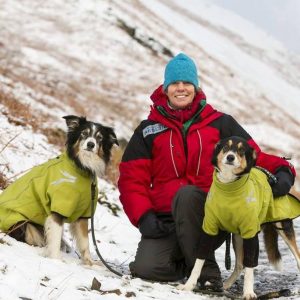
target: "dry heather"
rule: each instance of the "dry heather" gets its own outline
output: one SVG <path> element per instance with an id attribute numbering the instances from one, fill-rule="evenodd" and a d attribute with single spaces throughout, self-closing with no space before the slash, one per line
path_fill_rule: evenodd
<path id="1" fill-rule="evenodd" d="M 6 110 L 2 111 L 2 114 L 6 116 L 8 118 L 9 122 L 15 125 L 20 126 L 31 126 L 35 131 L 38 127 L 39 119 L 41 116 L 38 117 L 34 115 L 33 114 L 30 108 L 30 106 L 22 103 L 17 100 L 12 96 L 0 92 L 0 103 L 6 107 Z"/>
<path id="2" fill-rule="evenodd" d="M 42 128 L 41 124 L 47 120 L 48 120 L 48 116 L 39 112 L 38 114 L 31 109 L 30 105 L 24 104 L 20 102 L 12 96 L 0 92 L 0 102 L 5 108 L 1 113 L 6 116 L 9 122 L 17 126 L 30 126 L 33 131 L 43 133 L 48 139 L 50 143 L 58 146 L 63 148 L 65 138 L 65 134 L 61 129 L 51 128 Z"/>
<path id="3" fill-rule="evenodd" d="M 0 102 L 5 108 L 2 110 L 2 114 L 6 116 L 9 122 L 15 125 L 20 126 L 30 126 L 33 131 L 41 133 L 45 135 L 50 143 L 57 146 L 63 151 L 65 143 L 66 136 L 64 131 L 59 128 L 44 128 L 40 125 L 42 124 L 50 118 L 44 114 L 34 112 L 29 105 L 24 104 L 20 102 L 12 96 L 5 94 L 0 91 Z M 126 141 L 120 141 L 120 147 L 114 147 L 112 151 L 112 156 L 111 161 L 107 169 L 106 179 L 115 185 L 117 184 L 118 179 L 119 175 L 118 168 L 126 143 Z M 0 172 L 0 189 L 4 189 L 8 184 L 7 178 L 4 174 Z M 74 102 L 72 107 L 76 109 L 76 103 Z M 78 107 L 78 110 L 82 112 L 81 107 Z M 83 112 L 82 115 L 86 115 Z"/>
<path id="4" fill-rule="evenodd" d="M 50 143 L 54 145 L 58 146 L 61 151 L 64 149 L 65 142 L 66 138 L 66 134 L 62 129 L 58 128 L 44 128 L 40 130 L 47 138 L 49 142 Z"/>
<path id="5" fill-rule="evenodd" d="M 8 185 L 9 183 L 6 177 L 3 173 L 0 172 L 0 188 L 1 190 L 5 189 Z"/>

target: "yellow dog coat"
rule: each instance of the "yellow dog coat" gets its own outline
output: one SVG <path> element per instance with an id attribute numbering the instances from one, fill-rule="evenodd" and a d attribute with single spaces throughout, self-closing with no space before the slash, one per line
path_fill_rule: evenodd
<path id="1" fill-rule="evenodd" d="M 216 176 L 216 171 L 214 172 L 212 185 L 208 194 L 205 206 L 205 215 L 203 223 L 203 230 L 210 235 L 217 235 L 220 230 L 231 232 L 239 235 L 246 240 L 253 237 L 261 230 L 261 224 L 269 222 L 273 222 L 286 219 L 294 219 L 300 215 L 300 201 L 295 197 L 289 194 L 275 199 L 273 197 L 271 188 L 268 182 L 266 174 L 256 168 L 252 168 L 249 174 L 244 175 L 239 179 L 231 183 L 221 183 Z"/>

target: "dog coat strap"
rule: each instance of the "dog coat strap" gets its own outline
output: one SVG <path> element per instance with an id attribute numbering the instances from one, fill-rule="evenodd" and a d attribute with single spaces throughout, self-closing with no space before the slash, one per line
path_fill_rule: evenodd
<path id="1" fill-rule="evenodd" d="M 96 192 L 96 185 L 94 181 L 93 181 L 91 185 L 91 200 L 94 201 L 95 200 Z"/>
<path id="2" fill-rule="evenodd" d="M 276 176 L 271 173 L 271 172 L 266 169 L 259 166 L 256 166 L 254 167 L 260 170 L 265 174 L 267 175 L 269 183 L 271 184 L 269 185 L 273 185 L 276 184 L 278 180 L 277 180 Z"/>
<path id="3" fill-rule="evenodd" d="M 96 209 L 95 208 L 95 203 L 97 203 L 97 199 L 94 198 L 98 196 L 96 195 L 97 185 L 97 180 L 95 175 L 94 173 L 92 177 L 91 188 L 91 218 L 94 214 Z"/>

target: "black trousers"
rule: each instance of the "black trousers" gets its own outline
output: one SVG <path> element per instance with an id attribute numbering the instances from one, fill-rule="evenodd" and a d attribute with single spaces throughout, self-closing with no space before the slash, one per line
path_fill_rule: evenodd
<path id="1" fill-rule="evenodd" d="M 156 281 L 174 281 L 182 279 L 190 274 L 197 257 L 197 250 L 199 246 L 200 233 L 202 229 L 202 225 L 204 214 L 204 207 L 206 194 L 198 188 L 189 184 L 180 189 L 174 197 L 172 209 L 172 214 L 158 214 L 158 216 L 170 230 L 170 234 L 164 238 L 155 239 L 141 238 L 134 261 L 130 263 L 130 269 L 133 276 Z M 210 258 L 205 262 L 200 281 L 205 281 L 214 278 L 220 278 L 220 270 L 215 260 L 214 253 Z M 214 249 L 216 249 L 226 240 L 226 233 L 222 232 L 215 238 Z"/>

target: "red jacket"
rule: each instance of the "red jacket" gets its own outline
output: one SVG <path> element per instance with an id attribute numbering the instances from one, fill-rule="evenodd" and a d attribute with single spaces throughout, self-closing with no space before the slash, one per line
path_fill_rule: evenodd
<path id="1" fill-rule="evenodd" d="M 191 107 L 185 110 L 173 111 L 167 104 L 167 98 L 161 86 L 150 96 L 154 103 L 147 120 L 142 121 L 135 131 L 124 153 L 120 167 L 120 175 L 118 184 L 120 193 L 120 199 L 126 213 L 133 225 L 137 226 L 140 218 L 144 213 L 150 210 L 157 212 L 171 212 L 171 204 L 174 196 L 180 187 L 188 184 L 195 185 L 207 193 L 212 182 L 213 167 L 211 161 L 215 144 L 223 138 L 235 135 L 247 139 L 249 144 L 254 147 L 258 155 L 257 164 L 273 173 L 282 166 L 290 167 L 295 175 L 295 170 L 289 166 L 287 161 L 276 156 L 263 153 L 247 132 L 230 116 L 217 111 L 205 101 L 205 96 L 202 92 L 198 92 Z"/>

